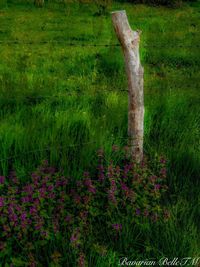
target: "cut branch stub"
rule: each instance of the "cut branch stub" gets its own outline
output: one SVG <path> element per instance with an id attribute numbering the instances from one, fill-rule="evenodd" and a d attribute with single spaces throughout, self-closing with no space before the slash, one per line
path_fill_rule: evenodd
<path id="1" fill-rule="evenodd" d="M 118 38 L 121 44 L 125 60 L 126 72 L 128 80 L 129 101 L 128 114 L 128 134 L 129 138 L 130 152 L 133 157 L 137 162 L 141 162 L 143 158 L 143 145 L 144 123 L 144 104 L 143 81 L 143 67 L 141 66 L 139 52 L 139 45 L 141 30 L 133 31 L 130 26 L 128 21 L 127 16 L 125 11 L 117 11 L 112 13 L 112 19 L 115 31 Z"/>

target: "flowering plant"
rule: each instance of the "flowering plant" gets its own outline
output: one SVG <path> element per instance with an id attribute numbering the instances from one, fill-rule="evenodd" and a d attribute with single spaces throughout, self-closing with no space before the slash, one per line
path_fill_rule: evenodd
<path id="1" fill-rule="evenodd" d="M 160 158 L 153 173 L 146 159 L 140 164 L 136 163 L 123 152 L 120 161 L 116 162 L 118 150 L 115 145 L 114 150 L 113 160 L 107 163 L 102 150 L 98 152 L 98 164 L 97 169 L 90 173 L 86 171 L 79 180 L 67 178 L 54 168 L 49 166 L 47 161 L 44 161 L 40 167 L 31 175 L 30 181 L 25 184 L 21 183 L 13 171 L 7 179 L 1 175 L 0 180 L 0 257 L 6 259 L 8 247 L 12 247 L 13 252 L 21 250 L 28 250 L 31 260 L 28 266 L 36 266 L 37 259 L 34 253 L 34 245 L 48 247 L 48 243 L 57 240 L 62 242 L 78 255 L 77 260 L 78 266 L 87 266 L 86 254 L 88 246 L 92 247 L 99 251 L 106 251 L 104 244 L 105 237 L 101 233 L 109 233 L 109 240 L 114 241 L 123 233 L 123 222 L 126 217 L 130 217 L 130 224 L 142 224 L 144 220 L 155 223 L 156 221 L 169 219 L 169 212 L 163 206 L 161 202 L 162 196 L 167 191 L 166 180 L 166 162 L 164 158 Z M 62 252 L 54 251 L 51 256 L 52 262 L 57 262 L 61 261 Z"/>

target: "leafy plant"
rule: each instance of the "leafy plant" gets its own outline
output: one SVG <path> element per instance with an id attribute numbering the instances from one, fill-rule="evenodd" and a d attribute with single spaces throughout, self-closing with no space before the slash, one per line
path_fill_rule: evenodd
<path id="1" fill-rule="evenodd" d="M 85 266 L 87 259 L 87 251 L 89 247 L 93 247 L 95 251 L 102 253 L 106 253 L 108 246 L 114 244 L 116 239 L 123 235 L 124 227 L 124 220 L 128 219 L 131 225 L 137 225 L 138 229 L 143 228 L 143 225 L 165 220 L 169 218 L 169 212 L 165 209 L 161 203 L 162 195 L 167 191 L 166 180 L 166 161 L 162 158 L 155 164 L 153 173 L 147 160 L 144 160 L 141 164 L 137 164 L 132 160 L 126 156 L 126 149 L 120 152 L 118 146 L 113 146 L 113 160 L 107 163 L 102 150 L 98 150 L 98 168 L 91 173 L 85 172 L 79 180 L 75 180 L 67 178 L 54 168 L 49 166 L 47 161 L 44 161 L 40 167 L 32 174 L 29 182 L 25 183 L 21 183 L 13 171 L 7 179 L 3 176 L 0 177 L 0 216 L 1 258 L 6 258 L 8 249 L 12 248 L 13 263 L 16 265 L 24 260 L 16 257 L 16 252 L 25 253 L 31 253 L 33 259 L 30 264 L 36 263 L 34 251 L 39 248 L 43 250 L 48 247 L 48 242 L 54 242 L 59 239 L 61 243 L 68 243 L 68 247 L 77 255 L 77 262 L 78 266 Z M 55 252 L 50 256 L 54 262 L 59 262 L 62 256 L 60 251 Z M 108 243 L 105 247 L 105 241 Z"/>

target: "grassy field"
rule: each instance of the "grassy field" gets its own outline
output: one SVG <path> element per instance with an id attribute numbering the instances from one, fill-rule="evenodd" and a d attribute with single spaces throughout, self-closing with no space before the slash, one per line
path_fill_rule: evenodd
<path id="1" fill-rule="evenodd" d="M 112 27 L 110 13 L 98 17 L 98 8 L 93 4 L 56 4 L 49 2 L 44 8 L 38 9 L 34 8 L 31 3 L 13 2 L 1 5 L 0 13 L 0 174 L 7 175 L 11 169 L 15 169 L 23 182 L 29 172 L 35 169 L 42 159 L 50 159 L 51 164 L 64 169 L 65 173 L 77 178 L 85 170 L 92 168 L 95 162 L 95 151 L 102 146 L 105 150 L 108 158 L 113 155 L 111 148 L 113 144 L 122 146 L 126 144 L 127 130 L 127 92 L 123 91 L 127 86 L 122 53 L 119 46 L 111 46 L 118 43 Z M 167 201 L 173 215 L 170 224 L 151 227 L 147 237 L 149 245 L 145 255 L 140 255 L 137 251 L 138 243 L 133 242 L 136 253 L 128 256 L 149 258 L 170 257 L 197 257 L 200 252 L 199 235 L 199 188 L 200 146 L 199 142 L 200 130 L 200 96 L 199 92 L 200 82 L 200 3 L 188 4 L 176 9 L 140 5 L 113 3 L 108 10 L 126 9 L 132 29 L 142 29 L 141 57 L 145 72 L 144 78 L 145 100 L 145 151 L 147 155 L 164 154 L 168 159 L 168 183 L 170 190 Z M 105 258 L 92 255 L 90 266 L 118 266 L 118 255 L 112 248 Z M 122 251 L 127 238 L 134 238 L 135 232 L 130 229 L 129 234 L 121 241 Z"/>

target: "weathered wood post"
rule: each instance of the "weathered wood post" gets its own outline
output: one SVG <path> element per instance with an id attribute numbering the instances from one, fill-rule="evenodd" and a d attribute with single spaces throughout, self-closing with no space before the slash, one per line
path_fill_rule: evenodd
<path id="1" fill-rule="evenodd" d="M 121 44 L 125 60 L 126 72 L 128 80 L 128 93 L 129 97 L 128 118 L 128 134 L 129 138 L 130 152 L 133 157 L 137 162 L 141 162 L 143 158 L 143 145 L 144 123 L 144 104 L 143 81 L 143 67 L 141 66 L 139 52 L 140 30 L 133 31 L 130 26 L 127 18 L 126 11 L 116 11 L 112 13 L 112 20 L 116 34 Z"/>

